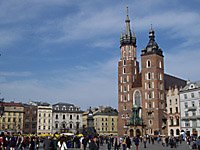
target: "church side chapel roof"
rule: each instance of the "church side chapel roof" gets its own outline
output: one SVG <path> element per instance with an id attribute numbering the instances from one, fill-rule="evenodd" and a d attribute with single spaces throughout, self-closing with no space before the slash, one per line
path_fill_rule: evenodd
<path id="1" fill-rule="evenodd" d="M 187 82 L 187 81 L 177 77 L 170 75 L 165 73 L 164 76 L 165 86 L 165 90 L 169 90 L 169 87 L 174 88 L 175 88 L 176 85 L 178 89 L 179 89 L 185 86 Z"/>

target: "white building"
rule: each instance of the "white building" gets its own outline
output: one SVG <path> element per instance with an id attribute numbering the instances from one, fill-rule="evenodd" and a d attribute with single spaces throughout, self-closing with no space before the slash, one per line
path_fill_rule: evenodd
<path id="1" fill-rule="evenodd" d="M 50 106 L 38 106 L 37 121 L 37 134 L 52 134 L 52 107 Z"/>
<path id="2" fill-rule="evenodd" d="M 80 107 L 76 107 L 72 104 L 64 103 L 58 103 L 53 105 L 52 104 L 53 110 L 53 133 L 67 133 L 65 132 L 72 133 L 77 133 L 77 130 L 79 133 L 82 128 L 82 117 L 83 111 L 80 110 Z"/>
<path id="3" fill-rule="evenodd" d="M 179 90 L 176 85 L 175 88 L 171 88 L 171 86 L 167 92 L 167 108 L 166 106 L 167 112 L 167 118 L 168 124 L 167 122 L 168 128 L 168 136 L 179 136 L 180 134 L 180 109 L 179 105 L 180 106 L 179 94 Z"/>
<path id="4" fill-rule="evenodd" d="M 181 130 L 182 130 L 188 135 L 194 135 L 199 136 L 200 134 L 200 81 L 196 81 L 198 82 L 187 82 L 187 84 L 184 88 L 180 90 L 180 99 L 181 117 Z"/>

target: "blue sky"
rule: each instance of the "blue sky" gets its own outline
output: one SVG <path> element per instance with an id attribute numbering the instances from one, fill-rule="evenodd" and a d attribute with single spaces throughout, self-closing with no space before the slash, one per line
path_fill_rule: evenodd
<path id="1" fill-rule="evenodd" d="M 2 56 L 0 58 L 0 87 L 1 97 L 5 97 L 6 101 L 14 100 L 18 102 L 26 102 L 34 100 L 48 102 L 52 104 L 59 102 L 64 102 L 73 103 L 83 109 L 90 107 L 88 106 L 110 105 L 117 108 L 117 63 L 119 59 L 119 42 L 122 29 L 125 27 L 126 9 L 127 4 L 129 7 L 129 16 L 137 38 L 137 52 L 139 62 L 140 58 L 141 49 L 147 45 L 150 26 L 152 24 L 155 31 L 157 44 L 164 50 L 165 62 L 165 72 L 187 80 L 195 81 L 199 80 L 200 74 L 199 69 L 200 59 L 200 1 L 198 0 L 140 0 L 141 1 L 133 0 L 97 0 L 93 1 L 89 0 L 31 0 L 0 0 L 0 52 Z"/>

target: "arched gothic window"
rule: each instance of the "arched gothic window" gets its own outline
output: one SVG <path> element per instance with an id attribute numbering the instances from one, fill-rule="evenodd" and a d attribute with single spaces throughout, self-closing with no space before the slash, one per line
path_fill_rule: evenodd
<path id="1" fill-rule="evenodd" d="M 136 90 L 138 91 L 135 91 L 133 96 L 134 98 L 134 104 L 138 105 L 136 106 L 141 106 L 141 96 L 140 91 Z"/>

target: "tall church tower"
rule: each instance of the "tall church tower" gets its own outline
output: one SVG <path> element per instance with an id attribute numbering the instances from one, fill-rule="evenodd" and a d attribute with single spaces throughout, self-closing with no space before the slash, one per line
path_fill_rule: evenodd
<path id="1" fill-rule="evenodd" d="M 126 26 L 125 31 L 122 31 L 122 34 L 120 40 L 120 45 L 121 43 L 120 50 L 120 60 L 118 63 L 118 112 L 119 110 L 118 117 L 118 136 L 124 136 L 125 132 L 126 132 L 126 128 L 125 124 L 127 124 L 130 118 L 129 118 L 131 114 L 131 109 L 133 105 L 133 95 L 131 89 L 134 85 L 135 84 L 138 77 L 139 71 L 139 63 L 137 62 L 136 53 L 136 40 L 135 33 L 131 32 L 130 25 L 130 21 L 128 11 L 128 5 L 127 7 L 127 17 L 125 21 Z"/>
<path id="2" fill-rule="evenodd" d="M 153 135 L 161 134 L 163 122 L 162 120 L 163 118 L 163 112 L 165 108 L 165 96 L 164 69 L 163 52 L 155 41 L 154 31 L 151 25 L 151 29 L 149 32 L 149 42 L 145 49 L 144 47 L 142 50 L 141 59 L 141 63 L 142 85 L 142 101 L 143 99 L 142 108 L 142 112 L 143 110 L 142 116 L 145 122 L 146 126 L 146 134 Z"/>

